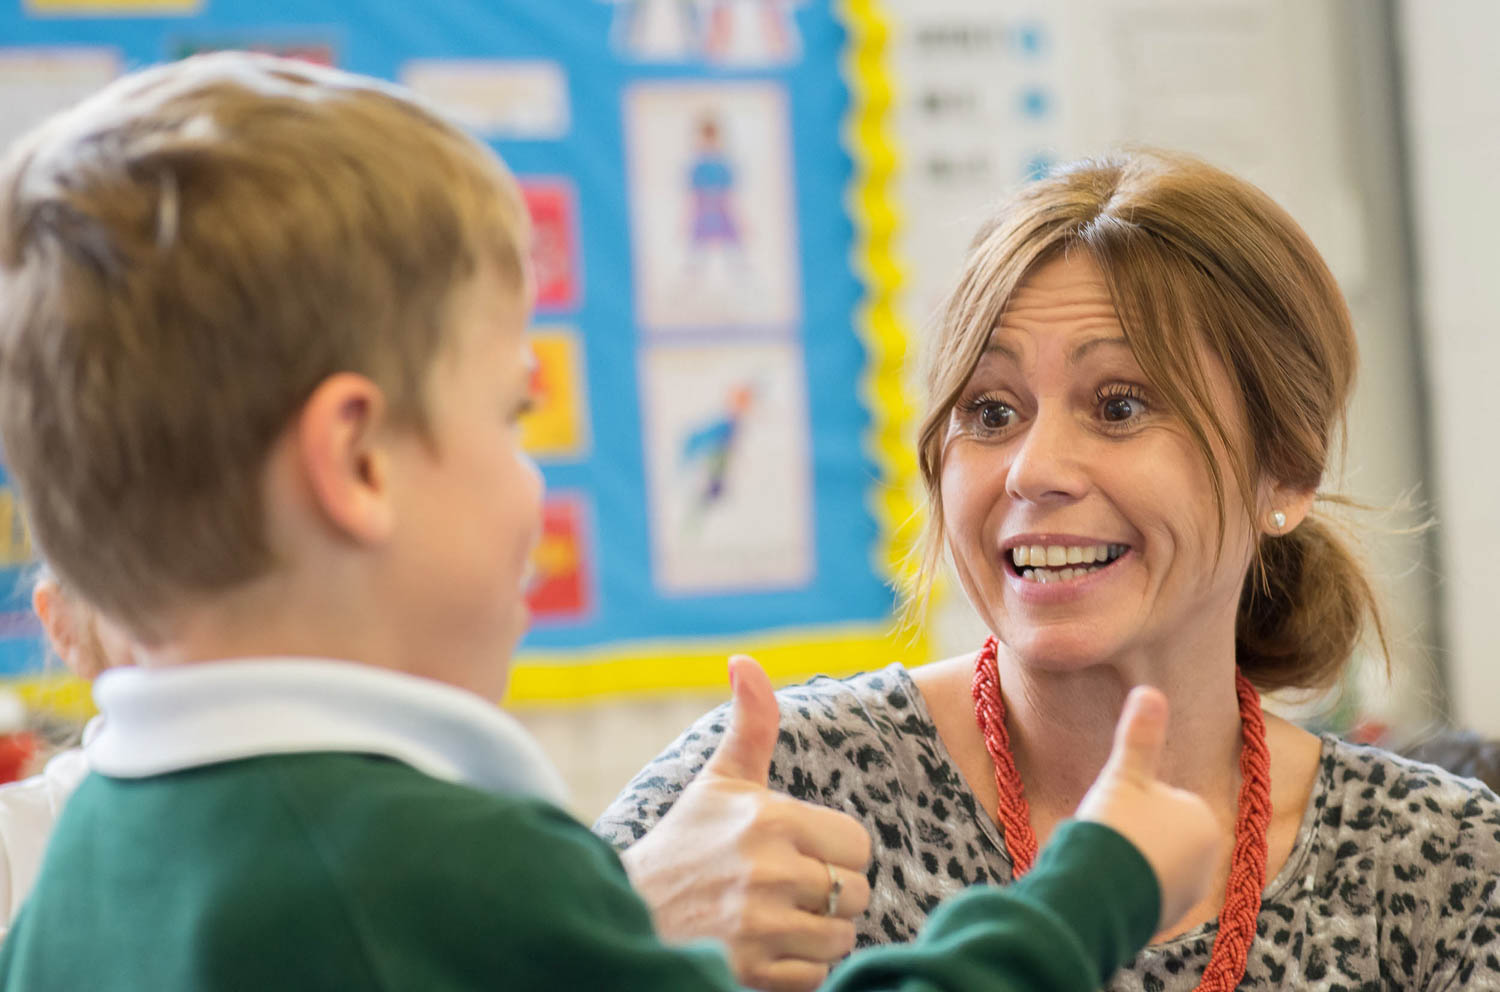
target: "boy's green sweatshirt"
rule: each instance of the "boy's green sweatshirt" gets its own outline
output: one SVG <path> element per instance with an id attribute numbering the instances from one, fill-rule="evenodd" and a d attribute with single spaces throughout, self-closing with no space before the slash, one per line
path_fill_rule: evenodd
<path id="1" fill-rule="evenodd" d="M 93 769 L 62 813 L 31 896 L 0 950 L 0 987 L 29 992 L 300 992 L 304 990 L 721 990 L 735 987 L 722 949 L 709 941 L 685 947 L 661 943 L 614 850 L 559 808 L 561 782 L 524 730 L 494 706 L 449 685 L 347 662 L 245 659 L 156 670 L 112 669 L 94 685 L 103 729 L 84 745 Z M 915 943 L 858 952 L 833 972 L 829 989 L 1084 990 L 1097 988 L 1150 937 L 1159 913 L 1158 883 L 1139 852 L 1118 834 L 1097 824 L 1069 823 L 1058 830 L 1033 872 L 1009 888 L 975 888 L 946 901 Z"/>
<path id="2" fill-rule="evenodd" d="M 704 990 L 735 988 L 720 948 L 707 942 L 683 949 L 659 941 L 612 848 L 562 811 L 542 800 L 491 794 L 430 777 L 393 759 L 353 754 L 301 754 L 245 759 L 136 780 L 90 775 L 70 802 L 52 840 L 39 884 L 0 952 L 0 979 L 5 989 L 180 992 L 362 989 L 381 990 L 576 989 Z M 1158 912 L 1157 882 L 1138 852 L 1115 832 L 1092 823 L 1064 825 L 1031 875 L 1009 888 L 978 887 L 946 902 L 914 944 L 862 951 L 835 972 L 828 989 L 1094 990 L 1149 938 Z"/>

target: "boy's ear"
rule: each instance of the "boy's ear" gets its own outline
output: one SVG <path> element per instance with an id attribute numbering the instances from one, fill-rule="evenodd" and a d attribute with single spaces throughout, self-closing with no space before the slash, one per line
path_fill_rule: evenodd
<path id="1" fill-rule="evenodd" d="M 295 452 L 318 509 L 335 529 L 357 543 L 381 543 L 389 534 L 393 517 L 389 473 L 389 454 L 383 446 L 386 406 L 382 390 L 370 379 L 355 373 L 337 373 L 322 381 L 304 405 L 296 421 Z"/>

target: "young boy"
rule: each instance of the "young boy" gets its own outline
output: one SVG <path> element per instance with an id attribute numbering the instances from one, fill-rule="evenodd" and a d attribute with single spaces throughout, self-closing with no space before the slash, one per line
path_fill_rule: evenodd
<path id="1" fill-rule="evenodd" d="M 720 948 L 663 946 L 612 850 L 559 809 L 560 783 L 531 741 L 495 707 L 526 620 L 522 590 L 538 527 L 539 475 L 520 450 L 515 423 L 528 406 L 526 223 L 515 185 L 493 154 L 399 92 L 369 80 L 259 56 L 211 55 L 128 77 L 17 144 L 0 173 L 0 440 L 38 543 L 62 580 L 131 636 L 141 667 L 108 672 L 95 685 L 104 727 L 87 745 L 91 773 L 63 812 L 35 890 L 0 954 L 7 989 L 723 989 L 733 984 Z M 1204 804 L 1155 781 L 1150 768 L 1164 722 L 1162 697 L 1139 692 L 1128 705 L 1119 749 L 1081 813 L 1025 882 L 957 896 L 915 945 L 856 955 L 832 981 L 837 988 L 1090 988 L 1200 893 L 1217 834 Z M 765 712 L 771 689 L 748 660 L 732 663 L 738 714 Z M 828 879 L 827 914 L 862 880 L 803 858 Z"/>
<path id="2" fill-rule="evenodd" d="M 48 839 L 64 804 L 89 771 L 82 750 L 72 746 L 51 756 L 41 773 L 0 786 L 0 940 L 11 925 L 34 884 Z M 34 584 L 32 602 L 54 654 L 79 678 L 91 681 L 108 668 L 132 664 L 130 643 L 108 623 L 101 623 L 91 608 L 66 589 L 44 568 Z"/>

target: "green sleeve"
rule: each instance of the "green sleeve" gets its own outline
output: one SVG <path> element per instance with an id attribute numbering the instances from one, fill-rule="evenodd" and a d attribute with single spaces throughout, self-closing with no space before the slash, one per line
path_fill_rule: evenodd
<path id="1" fill-rule="evenodd" d="M 466 823 L 463 808 L 446 810 L 429 803 L 429 820 L 421 834 L 437 841 L 430 848 L 389 852 L 392 859 L 406 869 L 380 876 L 385 891 L 367 894 L 355 907 L 381 988 L 450 992 L 496 988 L 519 990 L 591 989 L 720 990 L 737 989 L 721 946 L 706 941 L 687 947 L 665 945 L 656 937 L 648 909 L 632 888 L 615 851 L 562 811 L 539 802 L 524 802 L 496 814 L 480 810 Z"/>
<path id="2" fill-rule="evenodd" d="M 647 908 L 631 887 L 615 851 L 562 811 L 538 802 L 511 803 L 503 812 L 428 801 L 411 835 L 421 834 L 424 843 L 383 853 L 378 892 L 365 891 L 352 908 L 382 988 L 422 988 L 431 992 L 503 986 L 512 989 L 619 988 L 668 992 L 737 989 L 720 946 L 706 941 L 686 947 L 663 944 L 655 934 Z M 1010 990 L 1044 992 L 1097 989 L 1117 966 L 1149 939 L 1158 915 L 1158 889 L 1152 872 L 1136 849 L 1114 831 L 1092 824 L 1070 823 L 1060 828 L 1033 873 L 1010 888 L 977 887 L 943 903 L 915 944 L 872 949 L 855 954 L 832 976 L 829 990 Z M 383 836 L 405 834 L 387 821 Z"/>
<path id="3" fill-rule="evenodd" d="M 898 989 L 908 992 L 951 990 L 1062 992 L 1096 990 L 1150 939 L 1160 914 L 1160 890 L 1153 871 L 1138 850 L 1117 832 L 1100 824 L 1070 821 L 1060 826 L 1031 873 L 1008 887 L 976 887 L 943 901 L 914 943 L 871 949 L 853 956 L 833 976 L 825 992 Z"/>

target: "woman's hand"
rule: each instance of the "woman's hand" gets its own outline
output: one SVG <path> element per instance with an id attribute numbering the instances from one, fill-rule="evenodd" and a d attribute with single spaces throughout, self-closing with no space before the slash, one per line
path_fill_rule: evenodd
<path id="1" fill-rule="evenodd" d="M 863 826 L 851 816 L 770 791 L 767 784 L 779 726 L 779 712 L 769 679 L 755 660 L 739 655 L 729 662 L 733 698 L 731 723 L 717 751 L 657 826 L 621 855 L 632 882 L 651 909 L 660 936 L 673 942 L 711 936 L 725 942 L 736 978 L 745 985 L 774 992 L 814 989 L 826 978 L 830 966 L 852 950 L 856 934 L 851 920 L 865 910 L 871 893 L 864 872 L 870 860 L 870 840 Z M 836 878 L 839 892 L 830 896 Z"/>
<path id="2" fill-rule="evenodd" d="M 1162 912 L 1158 930 L 1176 922 L 1208 893 L 1227 842 L 1227 834 L 1203 799 L 1191 792 L 1169 786 L 1156 778 L 1156 770 L 1164 744 L 1168 710 L 1167 698 L 1157 689 L 1138 685 L 1128 696 L 1116 729 L 1113 747 L 1107 763 L 1079 805 L 1075 817 L 1108 825 L 1130 840 L 1150 864 L 1160 884 Z"/>

